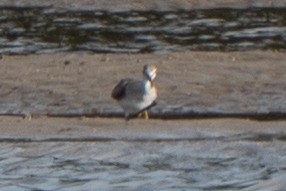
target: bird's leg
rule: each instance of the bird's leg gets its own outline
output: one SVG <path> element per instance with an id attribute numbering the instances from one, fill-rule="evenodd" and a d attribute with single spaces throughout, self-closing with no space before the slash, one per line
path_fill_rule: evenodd
<path id="1" fill-rule="evenodd" d="M 144 119 L 147 120 L 149 119 L 148 111 L 146 109 L 143 113 Z"/>

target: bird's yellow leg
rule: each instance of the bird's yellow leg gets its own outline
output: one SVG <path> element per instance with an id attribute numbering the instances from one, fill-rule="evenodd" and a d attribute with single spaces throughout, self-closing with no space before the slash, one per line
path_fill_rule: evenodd
<path id="1" fill-rule="evenodd" d="M 144 111 L 143 116 L 144 114 L 144 119 L 147 120 L 149 119 L 148 111 Z"/>

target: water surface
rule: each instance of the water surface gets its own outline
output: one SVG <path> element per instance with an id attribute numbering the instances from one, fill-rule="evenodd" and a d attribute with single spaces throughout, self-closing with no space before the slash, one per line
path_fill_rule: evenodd
<path id="1" fill-rule="evenodd" d="M 265 8 L 231 9 L 224 8 L 169 11 L 129 11 L 115 12 L 100 10 L 85 10 L 57 9 L 53 7 L 0 7 L 0 53 L 5 54 L 17 54 L 50 53 L 72 51 L 87 51 L 97 53 L 150 53 L 155 52 L 197 50 L 204 51 L 232 51 L 259 50 L 285 50 L 286 46 L 286 8 Z"/>
<path id="2" fill-rule="evenodd" d="M 259 139 L 259 135 L 250 139 L 239 137 L 223 138 L 185 139 L 173 141 L 161 139 L 161 141 L 149 139 L 128 141 L 124 140 L 108 141 L 86 141 L 76 142 L 72 141 L 22 142 L 4 142 L 0 143 L 1 153 L 0 168 L 1 175 L 0 190 L 50 190 L 105 190 L 116 191 L 120 190 L 129 191 L 180 190 L 190 190 L 194 191 L 205 190 L 248 190 L 264 182 L 269 182 L 269 189 L 281 188 L 286 167 L 285 156 L 286 148 L 283 140 L 277 140 L 273 142 L 273 136 L 264 135 L 264 139 Z M 278 178 L 281 182 L 271 183 Z"/>

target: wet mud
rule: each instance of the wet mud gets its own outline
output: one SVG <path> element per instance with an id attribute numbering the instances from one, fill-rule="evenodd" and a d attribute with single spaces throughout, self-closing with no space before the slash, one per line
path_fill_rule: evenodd
<path id="1" fill-rule="evenodd" d="M 144 64 L 155 64 L 158 68 L 158 78 L 154 81 L 159 93 L 158 104 L 149 110 L 151 118 L 172 119 L 217 118 L 239 118 L 265 120 L 285 119 L 286 106 L 285 67 L 285 54 L 277 52 L 254 52 L 235 52 L 229 53 L 207 52 L 194 52 L 159 54 L 103 54 L 91 55 L 83 53 L 58 54 L 52 55 L 6 56 L 1 60 L 0 71 L 2 82 L 0 89 L 0 115 L 12 115 L 25 117 L 42 115 L 54 117 L 123 117 L 123 111 L 111 97 L 111 90 L 121 78 L 141 78 L 141 71 Z"/>

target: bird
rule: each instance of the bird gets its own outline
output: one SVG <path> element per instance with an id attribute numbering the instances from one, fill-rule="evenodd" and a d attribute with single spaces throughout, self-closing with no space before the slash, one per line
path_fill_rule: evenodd
<path id="1" fill-rule="evenodd" d="M 131 118 L 137 117 L 139 114 L 143 113 L 146 120 L 149 118 L 147 110 L 156 105 L 157 94 L 157 90 L 153 82 L 156 77 L 157 73 L 157 68 L 153 65 L 143 65 L 143 79 L 134 79 L 128 78 L 120 80 L 118 84 L 112 89 L 111 97 L 116 100 L 123 109 L 125 114 L 125 118 L 127 122 Z"/>

